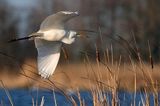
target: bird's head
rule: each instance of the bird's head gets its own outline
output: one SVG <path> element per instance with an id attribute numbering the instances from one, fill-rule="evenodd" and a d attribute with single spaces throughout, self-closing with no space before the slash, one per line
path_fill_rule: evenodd
<path id="1" fill-rule="evenodd" d="M 82 31 L 70 31 L 68 37 L 69 35 L 70 40 L 72 38 L 78 38 L 76 37 L 81 38 L 90 38 L 89 35 L 86 34 Z"/>
<path id="2" fill-rule="evenodd" d="M 69 31 L 69 33 L 68 37 L 71 39 L 75 38 L 80 35 L 75 31 Z"/>

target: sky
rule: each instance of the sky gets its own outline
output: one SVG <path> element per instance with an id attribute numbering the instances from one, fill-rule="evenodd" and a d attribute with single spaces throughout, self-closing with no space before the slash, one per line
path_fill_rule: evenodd
<path id="1" fill-rule="evenodd" d="M 9 3 L 13 6 L 23 8 L 33 6 L 37 5 L 36 4 L 37 0 L 7 0 L 8 2 Z"/>
<path id="2" fill-rule="evenodd" d="M 15 9 L 14 14 L 18 14 L 19 21 L 18 28 L 18 35 L 21 37 L 26 36 L 26 32 L 27 26 L 28 25 L 27 22 L 27 17 L 29 13 L 29 11 L 26 11 L 30 8 L 28 7 L 35 7 L 37 3 L 36 4 L 37 0 L 7 0 L 8 3 L 14 7 L 15 7 Z"/>

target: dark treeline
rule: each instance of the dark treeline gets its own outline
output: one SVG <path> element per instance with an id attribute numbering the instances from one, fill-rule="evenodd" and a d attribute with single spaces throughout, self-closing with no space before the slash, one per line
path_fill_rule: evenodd
<path id="1" fill-rule="evenodd" d="M 146 61 L 149 61 L 149 55 L 151 54 L 154 62 L 160 62 L 160 13 L 160 1 L 158 0 L 75 0 L 65 0 L 67 1 L 59 0 L 39 0 L 34 6 L 18 7 L 13 6 L 5 0 L 0 0 L 0 41 L 3 45 L 4 42 L 16 37 L 22 37 L 27 35 L 38 30 L 40 24 L 46 16 L 57 12 L 62 10 L 79 11 L 80 16 L 73 20 L 68 23 L 68 27 L 78 29 L 86 29 L 93 30 L 98 32 L 98 34 L 88 33 L 83 32 L 83 34 L 88 34 L 93 36 L 98 35 L 96 39 L 89 39 L 77 40 L 77 42 L 70 46 L 66 45 L 65 48 L 67 54 L 69 54 L 69 59 L 78 60 L 83 58 L 86 51 L 95 60 L 96 52 L 96 48 L 100 54 L 100 58 L 105 57 L 104 54 L 112 54 L 112 47 L 113 49 L 113 54 L 115 59 L 118 59 L 121 54 L 123 60 L 125 60 L 127 55 L 129 58 L 129 54 L 135 61 L 137 57 L 137 53 L 140 53 L 142 58 Z M 30 58 L 35 58 L 36 52 L 34 48 L 34 43 L 31 41 L 25 41 L 9 44 L 0 48 L 0 51 L 15 57 L 23 61 L 24 60 Z M 62 60 L 65 56 L 61 56 Z M 0 59 L 1 63 L 4 59 Z M 4 58 L 2 55 L 0 58 Z"/>

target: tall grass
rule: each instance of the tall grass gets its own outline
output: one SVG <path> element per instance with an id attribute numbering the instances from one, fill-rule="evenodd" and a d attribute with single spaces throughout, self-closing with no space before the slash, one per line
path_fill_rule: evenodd
<path id="1" fill-rule="evenodd" d="M 145 95 L 145 99 L 141 96 L 141 101 L 143 106 L 149 106 L 150 102 L 149 97 L 149 93 L 152 92 L 154 96 L 154 104 L 155 106 L 159 104 L 158 100 L 158 96 L 160 76 L 160 72 L 158 71 L 160 67 L 158 65 L 154 65 L 150 48 L 149 42 L 148 40 L 148 44 L 150 64 L 144 62 L 141 57 L 140 51 L 137 46 L 135 38 L 135 49 L 130 45 L 128 41 L 127 41 L 121 37 L 119 37 L 125 44 L 124 50 L 130 47 L 132 51 L 129 51 L 129 55 L 124 58 L 128 58 L 128 63 L 123 63 L 121 54 L 116 62 L 114 59 L 114 53 L 112 44 L 111 47 L 107 49 L 101 54 L 97 45 L 95 45 L 95 55 L 84 52 L 83 53 L 85 58 L 83 63 L 79 64 L 72 65 L 68 64 L 68 66 L 63 66 L 63 70 L 60 66 L 54 76 L 49 79 L 45 80 L 40 79 L 40 76 L 35 72 L 36 68 L 26 63 L 22 66 L 20 66 L 18 61 L 14 58 L 5 54 L 1 53 L 3 55 L 9 58 L 17 64 L 17 67 L 20 67 L 21 71 L 18 75 L 25 77 L 28 84 L 33 85 L 36 83 L 36 85 L 42 88 L 49 89 L 53 90 L 53 100 L 56 106 L 58 105 L 54 90 L 60 90 L 61 94 L 65 96 L 67 100 L 75 106 L 78 106 L 77 101 L 73 97 L 68 95 L 67 93 L 70 89 L 76 91 L 76 95 L 78 99 L 78 103 L 82 106 L 86 106 L 85 100 L 82 99 L 80 92 L 81 89 L 88 90 L 91 92 L 94 106 L 106 106 L 110 105 L 110 101 L 112 106 L 116 106 L 120 105 L 118 95 L 119 90 L 124 90 L 134 92 L 134 102 L 131 103 L 132 106 L 136 106 L 136 96 L 138 91 L 143 91 Z M 12 99 L 7 89 L 4 85 L 8 83 L 4 83 L 2 78 L 1 85 L 5 91 L 6 95 L 9 100 L 11 105 L 14 106 Z M 32 102 L 33 106 L 38 106 L 38 99 L 32 98 Z M 106 94 L 109 90 L 112 96 L 111 101 L 106 98 L 108 98 Z M 42 97 L 40 104 L 40 106 L 45 105 L 45 97 Z M 133 51 L 136 56 L 138 61 L 135 62 L 131 55 Z M 68 54 L 63 47 L 63 51 L 66 61 L 68 58 Z M 90 58 L 91 55 L 96 59 L 94 63 Z M 100 31 L 100 37 L 102 43 L 103 41 Z M 1 101 L 1 105 L 3 106 L 3 101 Z M 57 75 L 62 74 L 59 76 Z M 125 46 L 128 45 L 128 47 Z M 38 98 L 38 93 L 37 96 Z"/>

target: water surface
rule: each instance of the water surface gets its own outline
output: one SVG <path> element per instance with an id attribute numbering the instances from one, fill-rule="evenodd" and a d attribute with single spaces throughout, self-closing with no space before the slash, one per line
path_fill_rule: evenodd
<path id="1" fill-rule="evenodd" d="M 32 106 L 37 104 L 39 106 L 41 103 L 42 98 L 44 97 L 44 102 L 45 106 L 54 106 L 56 103 L 57 105 L 60 106 L 72 106 L 72 104 L 68 99 L 72 97 L 76 102 L 79 106 L 80 104 L 79 99 L 76 92 L 71 92 L 67 93 L 68 98 L 61 92 L 59 91 L 45 90 L 37 90 L 19 89 L 11 89 L 13 90 L 8 90 L 10 96 L 14 105 L 15 106 Z M 129 106 L 135 102 L 136 106 L 142 106 L 146 101 L 146 94 L 143 92 L 132 93 L 124 91 L 118 91 L 117 94 L 117 103 L 121 106 Z M 80 93 L 81 100 L 85 102 L 86 106 L 93 106 L 93 100 L 92 93 L 88 91 L 80 91 L 79 95 Z M 1 89 L 0 92 L 0 97 L 1 105 L 4 106 L 10 106 L 11 104 L 7 95 L 7 94 L 4 89 Z M 106 96 L 106 100 L 109 105 L 111 105 L 112 96 L 111 92 L 105 92 L 104 95 Z M 150 106 L 154 106 L 154 97 L 153 93 L 148 93 L 149 102 Z M 158 101 L 160 101 L 160 99 L 158 96 Z M 55 100 L 57 102 L 55 103 Z"/>

